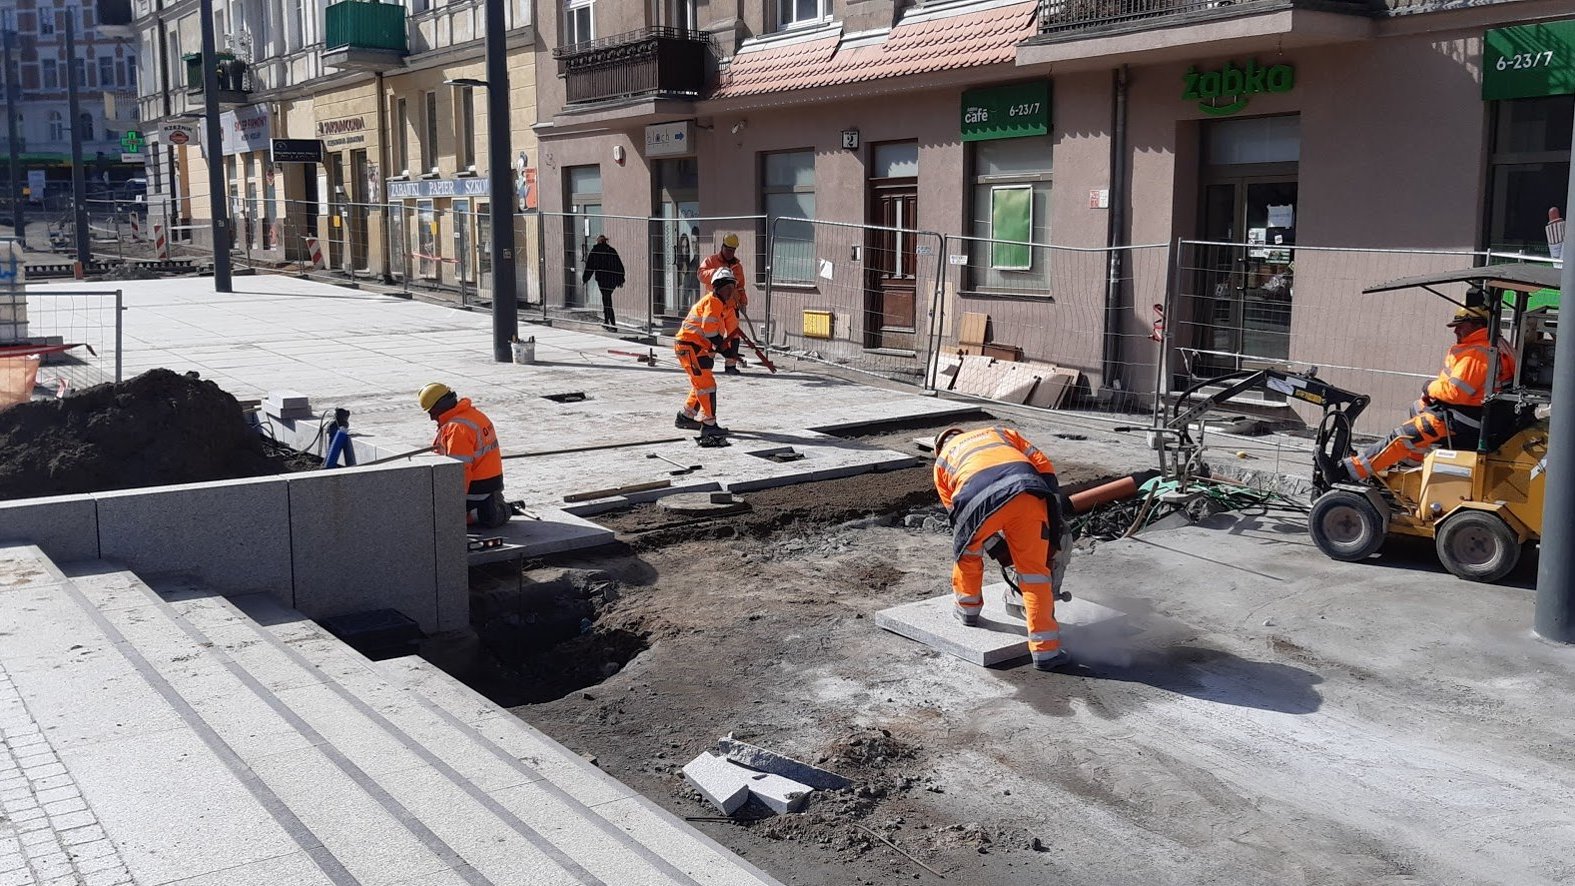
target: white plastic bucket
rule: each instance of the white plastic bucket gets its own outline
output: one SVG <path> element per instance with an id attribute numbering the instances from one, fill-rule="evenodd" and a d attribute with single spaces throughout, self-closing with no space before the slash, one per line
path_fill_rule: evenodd
<path id="1" fill-rule="evenodd" d="M 523 341 L 516 341 L 512 343 L 515 364 L 528 365 L 535 363 L 535 337 L 530 337 Z"/>

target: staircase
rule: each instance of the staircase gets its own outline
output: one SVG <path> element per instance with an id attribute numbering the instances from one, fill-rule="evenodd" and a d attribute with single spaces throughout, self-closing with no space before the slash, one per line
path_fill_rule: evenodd
<path id="1" fill-rule="evenodd" d="M 520 720 L 416 657 L 372 663 L 294 611 L 260 595 L 226 598 L 198 587 L 161 583 L 157 591 L 131 573 L 97 560 L 58 568 L 34 546 L 0 547 L 0 884 L 243 886 L 269 884 L 444 886 L 451 884 L 769 884 L 777 882 Z"/>

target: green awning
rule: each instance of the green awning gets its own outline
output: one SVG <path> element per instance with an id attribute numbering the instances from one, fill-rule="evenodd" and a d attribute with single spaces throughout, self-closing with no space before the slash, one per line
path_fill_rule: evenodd
<path id="1" fill-rule="evenodd" d="M 1489 30 L 1485 34 L 1482 64 L 1482 96 L 1484 100 L 1501 100 L 1575 94 L 1575 19 L 1555 22 L 1523 25 Z"/>

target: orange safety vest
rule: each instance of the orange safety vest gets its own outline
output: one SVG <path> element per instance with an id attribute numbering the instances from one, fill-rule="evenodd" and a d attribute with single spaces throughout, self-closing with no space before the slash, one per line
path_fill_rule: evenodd
<path id="1" fill-rule="evenodd" d="M 485 414 L 473 406 L 469 398 L 459 400 L 456 406 L 441 415 L 434 448 L 437 453 L 458 459 L 464 464 L 466 484 L 499 477 L 503 474 L 502 458 L 494 426 Z"/>
<path id="2" fill-rule="evenodd" d="M 1482 406 L 1486 393 L 1490 346 L 1488 329 L 1477 330 L 1450 348 L 1445 358 L 1443 370 L 1426 388 L 1427 395 L 1437 401 L 1456 406 Z M 1517 364 L 1507 343 L 1499 341 L 1499 368 L 1496 380 L 1497 387 L 1501 388 L 1513 379 Z"/>
<path id="3" fill-rule="evenodd" d="M 712 294 L 713 288 L 710 281 L 717 270 L 725 266 L 732 272 L 736 280 L 735 293 L 733 297 L 733 310 L 742 312 L 747 308 L 748 296 L 744 270 L 741 262 L 736 256 L 731 262 L 725 261 L 719 252 L 705 259 L 701 264 L 697 273 L 705 294 Z"/>
<path id="4" fill-rule="evenodd" d="M 728 320 L 729 311 L 723 301 L 713 293 L 707 293 L 691 307 L 676 336 L 677 342 L 691 346 L 703 354 L 710 354 L 714 349 L 710 337 L 726 337 L 736 326 L 736 319 L 730 327 Z"/>
<path id="5" fill-rule="evenodd" d="M 955 434 L 937 455 L 934 470 L 934 482 L 942 502 L 952 517 L 955 555 L 959 558 L 987 519 L 1018 494 L 1029 493 L 1054 502 L 1058 490 L 1052 462 L 1015 430 L 996 426 Z"/>

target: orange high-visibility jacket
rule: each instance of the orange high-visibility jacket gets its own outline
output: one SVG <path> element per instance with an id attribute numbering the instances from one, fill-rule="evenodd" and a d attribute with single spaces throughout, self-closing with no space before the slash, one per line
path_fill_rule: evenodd
<path id="1" fill-rule="evenodd" d="M 736 326 L 736 319 L 729 326 L 728 311 L 721 298 L 712 293 L 707 293 L 691 307 L 676 336 L 678 342 L 690 345 L 703 354 L 709 354 L 716 350 L 712 338 L 726 338 Z"/>
<path id="2" fill-rule="evenodd" d="M 456 406 L 441 415 L 434 447 L 436 452 L 456 458 L 464 464 L 467 486 L 477 481 L 500 477 L 503 472 L 501 453 L 493 424 L 484 413 L 474 407 L 469 398 L 459 400 Z"/>
<path id="3" fill-rule="evenodd" d="M 1450 348 L 1445 358 L 1443 370 L 1426 388 L 1427 395 L 1437 401 L 1456 406 L 1481 406 L 1486 393 L 1490 343 L 1488 329 L 1477 330 Z M 1512 380 L 1516 369 L 1516 363 L 1507 343 L 1499 342 L 1499 367 L 1496 382 L 1500 389 Z"/>
<path id="4" fill-rule="evenodd" d="M 1013 428 L 989 427 L 954 435 L 937 455 L 934 470 L 935 487 L 952 518 L 954 534 L 954 553 L 959 559 L 987 518 L 1017 495 L 1025 492 L 1054 502 L 1057 491 L 1053 463 Z"/>
<path id="5" fill-rule="evenodd" d="M 745 311 L 748 303 L 748 296 L 744 270 L 741 262 L 736 256 L 731 262 L 725 261 L 719 252 L 705 259 L 699 267 L 697 274 L 702 285 L 704 294 L 711 294 L 713 290 L 711 283 L 712 277 L 717 270 L 725 266 L 733 273 L 736 283 L 733 304 L 735 311 Z"/>

